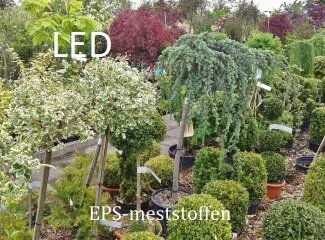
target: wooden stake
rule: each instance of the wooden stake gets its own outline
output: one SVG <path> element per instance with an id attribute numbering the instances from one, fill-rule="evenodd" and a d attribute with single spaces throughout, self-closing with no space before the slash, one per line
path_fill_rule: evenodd
<path id="1" fill-rule="evenodd" d="M 29 214 L 28 215 L 29 219 L 28 221 L 30 230 L 32 227 L 32 189 L 30 186 L 29 188 L 28 194 L 29 198 L 29 206 L 28 210 Z"/>
<path id="2" fill-rule="evenodd" d="M 323 138 L 323 139 L 315 155 L 313 159 L 313 162 L 315 162 L 315 160 L 319 154 L 325 146 L 325 134 Z"/>
<path id="3" fill-rule="evenodd" d="M 41 185 L 39 198 L 35 225 L 34 227 L 33 240 L 39 240 L 40 238 L 40 232 L 42 224 L 44 208 L 45 208 L 45 204 L 47 187 L 50 169 L 48 166 L 44 166 L 43 168 L 41 181 Z M 51 163 L 52 151 L 46 151 L 45 159 L 44 163 L 49 165 Z"/>
<path id="4" fill-rule="evenodd" d="M 99 156 L 101 149 L 102 144 L 102 140 L 103 139 L 99 138 L 97 146 L 96 152 L 89 168 L 89 171 L 86 180 L 86 188 L 88 188 L 89 187 L 93 177 Z M 86 195 L 86 193 L 84 193 L 82 197 L 82 199 L 80 205 L 82 208 L 84 201 L 84 199 Z"/>
<path id="5" fill-rule="evenodd" d="M 141 210 L 141 174 L 137 172 L 137 185 L 136 202 L 136 210 L 139 211 Z M 137 168 L 140 167 L 140 160 L 141 159 L 137 158 Z"/>
<path id="6" fill-rule="evenodd" d="M 183 149 L 184 137 L 185 130 L 186 124 L 189 108 L 189 106 L 187 98 L 186 98 L 184 102 L 182 113 L 182 117 L 180 125 L 180 130 L 178 138 L 178 141 L 176 149 L 176 154 L 174 162 L 173 178 L 172 197 L 172 204 L 176 204 L 178 200 L 177 194 L 179 189 L 179 169 L 181 153 L 182 149 Z"/>
<path id="7" fill-rule="evenodd" d="M 103 181 L 104 177 L 104 172 L 106 160 L 108 144 L 108 131 L 107 129 L 106 133 L 101 135 L 102 142 L 101 142 L 103 147 L 101 148 L 100 157 L 99 167 L 98 174 L 98 184 L 96 194 L 95 206 L 97 206 L 99 207 L 99 211 L 98 212 L 100 216 L 101 212 L 101 209 L 100 202 L 102 190 Z M 99 239 L 99 221 L 96 221 L 95 226 L 95 238 L 93 239 Z"/>

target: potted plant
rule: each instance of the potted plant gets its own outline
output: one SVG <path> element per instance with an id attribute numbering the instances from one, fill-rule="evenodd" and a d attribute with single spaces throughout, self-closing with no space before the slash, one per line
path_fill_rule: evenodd
<path id="1" fill-rule="evenodd" d="M 281 239 L 315 239 L 320 240 L 324 239 L 325 231 L 325 214 L 319 210 L 319 208 L 315 207 L 308 203 L 302 202 L 295 200 L 286 200 L 279 202 L 275 203 L 267 212 L 263 221 L 262 228 L 262 240 L 268 240 L 272 239 L 276 240 Z"/>
<path id="2" fill-rule="evenodd" d="M 261 125 L 258 131 L 258 143 L 255 150 L 259 153 L 270 151 L 278 152 L 282 149 L 281 148 L 285 147 L 291 137 L 289 133 L 284 132 L 275 130 L 264 129 Z"/>
<path id="3" fill-rule="evenodd" d="M 119 193 L 119 187 L 121 183 L 121 168 L 120 170 L 121 162 L 121 157 L 119 153 L 112 153 L 107 156 L 104 173 L 103 189 L 101 189 L 105 192 L 108 192 L 110 196 L 110 200 L 114 199 L 115 195 Z"/>
<path id="4" fill-rule="evenodd" d="M 249 194 L 250 205 L 248 211 L 248 215 L 256 214 L 261 200 L 264 196 L 266 191 L 267 178 L 267 174 L 265 165 L 265 161 L 260 154 L 258 154 L 251 152 L 240 152 L 235 154 L 233 160 L 234 160 L 233 169 L 234 167 L 233 176 L 233 180 L 240 182 L 247 190 Z"/>
<path id="5" fill-rule="evenodd" d="M 127 234 L 124 236 L 122 236 L 121 240 L 139 240 L 143 239 L 148 240 L 163 240 L 163 238 L 156 235 L 150 232 L 134 232 L 136 233 L 131 233 Z"/>
<path id="6" fill-rule="evenodd" d="M 184 208 L 186 219 L 178 218 L 180 219 L 170 218 L 168 222 L 168 240 L 188 240 L 190 235 L 190 239 L 231 239 L 231 225 L 228 221 L 228 213 L 225 213 L 225 219 L 221 219 L 222 211 L 226 211 L 226 210 L 222 203 L 211 196 L 206 194 L 198 194 L 182 198 L 174 207 L 173 210 L 174 213 L 181 212 Z M 201 208 L 202 213 L 202 217 L 208 215 L 208 218 L 196 219 L 189 220 L 190 213 L 195 211 L 198 217 Z M 209 211 L 217 211 L 221 214 L 218 217 L 218 219 L 209 217 L 209 212 L 202 206 L 206 206 L 210 207 Z"/>
<path id="7" fill-rule="evenodd" d="M 200 193 L 205 185 L 209 182 L 213 180 L 220 179 L 225 179 L 225 175 L 224 173 L 231 170 L 231 166 L 224 163 L 224 166 L 219 171 L 219 165 L 220 157 L 222 157 L 222 153 L 220 149 L 209 147 L 206 148 L 202 148 L 197 154 L 195 163 L 193 169 L 193 188 L 196 193 Z"/>
<path id="8" fill-rule="evenodd" d="M 119 220 L 122 224 L 122 228 L 113 231 L 113 234 L 116 239 L 125 239 L 129 234 L 133 234 L 139 232 L 151 232 L 149 233 L 156 235 L 154 236 L 158 236 L 162 234 L 162 227 L 158 220 L 155 219 L 149 220 L 145 218 L 144 220 L 136 220 L 132 219 L 130 215 L 125 215 Z"/>
<path id="9" fill-rule="evenodd" d="M 305 182 L 303 196 L 302 200 L 308 202 L 311 204 L 319 208 L 320 210 L 325 211 L 325 174 L 324 176 L 325 168 L 325 157 L 318 157 L 311 166 L 306 177 Z"/>
<path id="10" fill-rule="evenodd" d="M 231 216 L 230 222 L 232 227 L 232 231 L 236 233 L 240 233 L 244 228 L 246 224 L 246 214 L 248 209 L 249 201 L 249 195 L 246 189 L 239 183 L 235 181 L 231 180 L 215 180 L 206 184 L 203 189 L 202 193 L 210 195 L 221 202 L 224 206 L 230 212 Z"/>
<path id="11" fill-rule="evenodd" d="M 286 177 L 286 166 L 285 157 L 275 152 L 265 152 L 261 154 L 263 155 L 262 156 L 265 161 L 267 174 L 267 195 L 269 199 L 278 199 L 281 197 L 281 193 L 284 186 L 285 186 L 285 182 L 284 178 Z"/>
<path id="12" fill-rule="evenodd" d="M 317 109 L 316 107 L 312 114 L 311 123 L 309 133 L 309 148 L 315 152 L 317 151 L 324 136 L 325 130 L 325 120 L 324 122 L 325 116 L 325 107 L 318 107 Z M 320 151 L 325 151 L 325 148 L 324 148 Z"/>
<path id="13" fill-rule="evenodd" d="M 173 170 L 173 159 L 168 156 L 164 155 L 161 155 L 150 159 L 143 165 L 149 168 L 161 179 L 161 183 L 160 183 L 150 174 L 148 174 L 144 175 L 144 184 L 148 187 L 151 192 L 153 192 L 158 189 L 163 188 L 169 188 L 172 186 Z"/>

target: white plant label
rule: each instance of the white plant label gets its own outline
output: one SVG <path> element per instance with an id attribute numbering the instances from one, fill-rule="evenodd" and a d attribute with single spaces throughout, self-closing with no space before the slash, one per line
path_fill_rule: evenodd
<path id="1" fill-rule="evenodd" d="M 270 130 L 279 130 L 292 134 L 293 130 L 292 128 L 282 125 L 278 124 L 271 124 L 269 127 Z"/>
<path id="2" fill-rule="evenodd" d="M 271 91 L 273 89 L 271 87 L 267 85 L 260 82 L 257 82 L 257 86 L 267 91 Z"/>
<path id="3" fill-rule="evenodd" d="M 100 220 L 100 224 L 107 227 L 112 228 L 122 228 L 122 223 L 120 222 L 114 221 Z"/>
<path id="4" fill-rule="evenodd" d="M 155 174 L 156 173 L 149 168 L 144 166 L 142 167 L 137 167 L 137 172 L 138 174 L 142 174 L 149 173 L 154 176 L 159 183 L 161 183 L 161 179 Z"/>

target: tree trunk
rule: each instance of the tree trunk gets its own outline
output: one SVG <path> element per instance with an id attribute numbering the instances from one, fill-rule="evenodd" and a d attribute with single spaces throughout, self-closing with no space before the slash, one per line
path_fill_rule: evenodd
<path id="1" fill-rule="evenodd" d="M 42 224 L 44 208 L 45 208 L 45 203 L 47 187 L 50 169 L 47 165 L 43 167 L 42 175 L 40 193 L 39 198 L 35 225 L 34 227 L 33 240 L 39 240 L 40 238 L 40 232 Z M 51 163 L 52 151 L 46 151 L 45 160 L 44 164 L 49 164 Z"/>
<path id="2" fill-rule="evenodd" d="M 180 125 L 180 129 L 177 146 L 176 149 L 176 154 L 174 162 L 173 178 L 172 197 L 172 203 L 175 204 L 177 203 L 178 199 L 177 193 L 179 189 L 179 169 L 181 153 L 182 149 L 183 149 L 184 135 L 189 108 L 189 104 L 187 99 L 185 99 L 182 112 L 182 117 Z"/>
<path id="3" fill-rule="evenodd" d="M 103 181 L 104 177 L 104 172 L 106 160 L 108 144 L 108 131 L 107 129 L 106 133 L 101 135 L 101 143 L 103 147 L 101 147 L 100 155 L 100 159 L 98 173 L 98 184 L 96 194 L 95 206 L 97 206 L 99 207 L 99 211 L 98 212 L 100 217 L 101 211 L 100 200 L 101 198 Z M 99 237 L 99 228 L 98 230 L 99 225 L 99 221 L 96 221 L 95 232 L 95 239 L 98 239 Z"/>
<path id="4" fill-rule="evenodd" d="M 99 138 L 97 147 L 96 152 L 92 161 L 91 165 L 90 165 L 88 174 L 86 180 L 86 187 L 87 189 L 90 185 L 97 163 L 101 149 L 102 143 L 102 138 Z M 86 197 L 86 193 L 84 193 L 81 201 L 80 206 L 83 206 L 85 195 Z"/>
<path id="5" fill-rule="evenodd" d="M 136 202 L 136 210 L 139 211 L 141 210 L 141 174 L 137 172 L 137 185 Z M 141 159 L 137 158 L 137 168 L 140 167 L 140 160 Z"/>

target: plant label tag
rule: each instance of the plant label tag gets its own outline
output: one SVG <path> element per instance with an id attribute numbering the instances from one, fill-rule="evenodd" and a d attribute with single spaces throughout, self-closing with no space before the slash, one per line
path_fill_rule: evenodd
<path id="1" fill-rule="evenodd" d="M 142 167 L 137 167 L 137 173 L 140 174 L 149 173 L 154 176 L 159 183 L 161 183 L 161 179 L 155 174 L 156 173 L 149 168 L 144 166 Z"/>
<path id="2" fill-rule="evenodd" d="M 256 74 L 255 79 L 258 80 L 262 78 L 262 70 L 258 68 L 256 71 Z"/>
<path id="3" fill-rule="evenodd" d="M 271 91 L 272 88 L 269 86 L 260 82 L 257 82 L 257 86 L 267 91 Z"/>
<path id="4" fill-rule="evenodd" d="M 293 129 L 289 127 L 283 125 L 277 124 L 271 124 L 269 127 L 270 130 L 280 130 L 291 134 L 293 133 Z"/>
<path id="5" fill-rule="evenodd" d="M 122 228 L 122 223 L 120 222 L 114 221 L 100 220 L 100 224 L 107 227 L 112 228 Z"/>
<path id="6" fill-rule="evenodd" d="M 73 202 L 71 198 L 69 198 L 69 204 L 72 208 L 73 205 Z"/>

